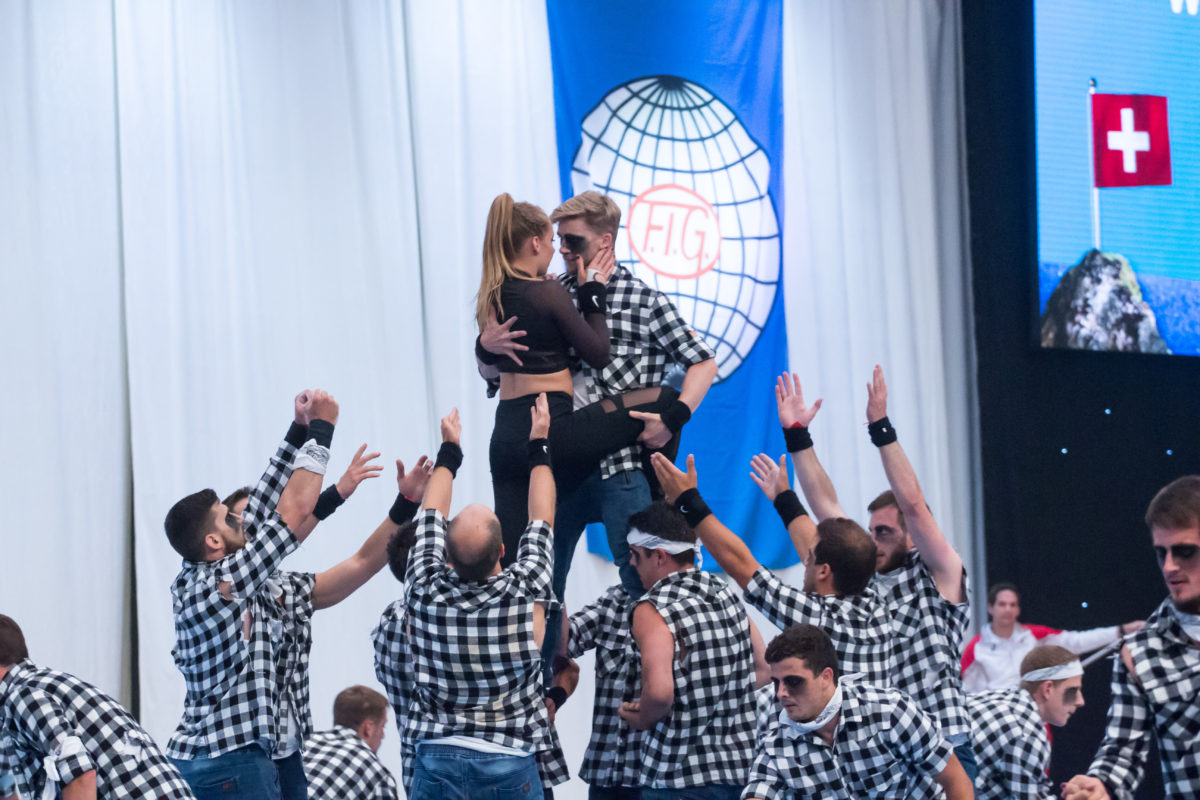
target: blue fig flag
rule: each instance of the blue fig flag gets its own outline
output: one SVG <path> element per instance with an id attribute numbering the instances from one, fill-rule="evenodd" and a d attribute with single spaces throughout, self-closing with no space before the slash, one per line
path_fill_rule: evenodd
<path id="1" fill-rule="evenodd" d="M 678 310 L 717 352 L 718 380 L 684 431 L 679 463 L 694 453 L 702 492 L 717 515 L 748 542 L 759 561 L 773 568 L 795 564 L 797 557 L 775 512 L 749 477 L 751 456 L 762 451 L 778 457 L 783 449 L 773 393 L 774 377 L 788 365 L 781 283 L 782 153 L 781 47 L 782 9 L 780 0 L 729 0 L 699 4 L 686 0 L 608 0 L 552 0 L 547 3 L 554 84 L 559 165 L 564 199 L 591 188 L 611 196 L 623 212 L 615 255 L 641 279 L 668 295 Z M 588 529 L 589 550 L 608 554 L 603 533 Z"/>

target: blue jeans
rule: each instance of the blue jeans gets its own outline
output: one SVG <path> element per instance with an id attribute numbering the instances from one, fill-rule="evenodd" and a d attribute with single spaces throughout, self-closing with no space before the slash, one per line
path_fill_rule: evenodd
<path id="1" fill-rule="evenodd" d="M 676 789 L 642 788 L 642 800 L 739 800 L 744 787 L 739 785 L 717 784 L 704 785 Z"/>
<path id="2" fill-rule="evenodd" d="M 588 800 L 642 800 L 642 789 L 639 787 L 620 787 L 600 786 L 590 785 L 588 792 Z"/>
<path id="3" fill-rule="evenodd" d="M 197 800 L 283 800 L 279 774 L 275 764 L 262 746 L 254 744 L 214 757 L 201 756 L 190 760 L 170 759 L 190 787 Z"/>
<path id="4" fill-rule="evenodd" d="M 629 517 L 650 505 L 650 489 L 645 474 L 639 469 L 626 471 L 604 480 L 598 467 L 581 483 L 568 493 L 559 496 L 554 527 L 554 560 L 553 589 L 557 598 L 562 601 L 574 551 L 587 523 L 602 522 L 605 526 L 607 539 L 623 585 L 633 598 L 645 593 L 640 578 L 630 563 L 627 536 Z M 543 663 L 547 665 L 547 684 L 549 680 L 549 669 L 561 635 L 561 611 L 552 613 L 548 619 L 543 649 Z"/>
<path id="5" fill-rule="evenodd" d="M 480 752 L 467 748 L 450 745 L 418 743 L 417 748 L 410 800 L 542 800 L 543 790 L 534 755 L 505 755 Z"/>
<path id="6" fill-rule="evenodd" d="M 978 773 L 978 767 L 976 757 L 967 733 L 948 737 L 948 742 L 952 745 L 954 752 L 971 782 L 974 786 Z"/>

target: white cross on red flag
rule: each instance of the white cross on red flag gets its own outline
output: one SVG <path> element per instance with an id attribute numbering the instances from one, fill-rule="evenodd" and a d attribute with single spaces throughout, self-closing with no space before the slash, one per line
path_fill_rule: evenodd
<path id="1" fill-rule="evenodd" d="M 1172 181 L 1166 97 L 1147 95 L 1092 94 L 1093 161 L 1095 186 L 1100 188 L 1157 185 L 1170 185 Z"/>

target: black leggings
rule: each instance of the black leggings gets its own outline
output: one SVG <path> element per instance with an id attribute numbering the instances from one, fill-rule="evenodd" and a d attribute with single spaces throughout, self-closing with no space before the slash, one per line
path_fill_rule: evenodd
<path id="1" fill-rule="evenodd" d="M 564 495 L 588 476 L 603 457 L 636 442 L 644 427 L 643 422 L 628 415 L 631 410 L 661 413 L 680 396 L 676 390 L 666 386 L 637 390 L 602 400 L 573 412 L 573 396 L 564 392 L 547 393 L 551 421 L 549 434 L 554 475 L 559 495 Z M 505 551 L 501 564 L 506 566 L 516 559 L 521 535 L 528 523 L 529 471 L 527 449 L 531 424 L 531 408 L 536 400 L 536 394 L 499 401 L 489 452 L 495 510 L 501 525 Z M 678 449 L 679 437 L 677 433 L 660 451 L 673 459 Z"/>

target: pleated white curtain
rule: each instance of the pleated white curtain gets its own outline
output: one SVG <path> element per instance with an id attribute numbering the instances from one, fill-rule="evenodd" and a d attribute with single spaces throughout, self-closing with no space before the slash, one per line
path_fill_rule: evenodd
<path id="1" fill-rule="evenodd" d="M 181 710 L 183 684 L 169 657 L 173 639 L 169 586 L 180 562 L 162 534 L 162 517 L 176 498 L 205 486 L 223 494 L 256 478 L 289 422 L 291 396 L 303 387 L 328 387 L 342 403 L 330 479 L 335 480 L 360 442 L 384 451 L 387 474 L 367 484 L 287 562 L 288 569 L 321 570 L 352 553 L 384 515 L 394 494 L 392 461 L 434 452 L 439 417 L 455 404 L 463 414 L 466 457 L 454 504 L 491 501 L 485 451 L 493 413 L 471 359 L 472 313 L 486 208 L 500 190 L 551 208 L 559 201 L 545 7 L 541 1 L 157 3 L 0 3 L 0 246 L 4 390 L 0 408 L 6 427 L 4 564 L 0 609 L 22 622 L 38 661 L 72 670 L 131 702 L 121 678 L 131 672 L 134 629 L 141 717 L 153 735 L 165 742 Z M 972 390 L 965 253 L 957 6 L 935 1 L 806 0 L 785 5 L 785 281 L 791 360 L 812 395 L 826 398 L 813 435 L 847 509 L 858 516 L 885 481 L 863 429 L 864 383 L 876 361 L 889 370 L 892 415 L 937 517 L 970 565 L 974 510 Z M 368 633 L 397 588 L 387 573 L 314 621 L 313 708 L 317 727 L 330 725 L 332 696 L 350 683 L 374 684 Z M 589 661 L 578 695 L 559 718 L 570 764 L 577 767 L 590 725 Z M 566 600 L 576 608 L 614 580 L 611 568 L 580 552 Z M 380 753 L 398 771 L 394 729 Z M 584 786 L 575 780 L 559 796 L 584 797 Z M 128 613 L 136 563 L 136 616 Z"/>
<path id="2" fill-rule="evenodd" d="M 887 485 L 878 455 L 865 432 L 866 385 L 875 364 L 882 364 L 889 383 L 889 413 L 937 520 L 977 582 L 984 580 L 974 560 L 977 515 L 974 378 L 967 248 L 958 4 L 930 0 L 880 4 L 871 0 L 807 0 L 785 5 L 784 88 L 786 207 L 784 281 L 792 369 L 800 374 L 807 400 L 825 399 L 812 428 L 817 451 L 838 490 L 843 509 L 865 524 L 867 503 Z"/>

